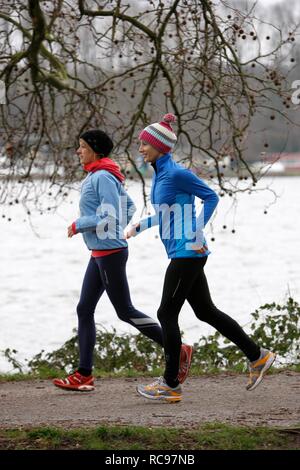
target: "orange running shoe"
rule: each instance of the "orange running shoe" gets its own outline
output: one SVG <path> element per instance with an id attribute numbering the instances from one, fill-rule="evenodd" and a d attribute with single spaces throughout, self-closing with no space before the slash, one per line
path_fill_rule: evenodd
<path id="1" fill-rule="evenodd" d="M 188 375 L 191 364 L 192 357 L 193 351 L 193 347 L 182 343 L 181 348 L 180 359 L 180 363 L 178 377 L 178 382 L 182 384 L 186 379 Z"/>
<path id="2" fill-rule="evenodd" d="M 91 391 L 95 389 L 94 384 L 94 377 L 91 375 L 86 377 L 82 375 L 77 371 L 64 379 L 59 379 L 57 378 L 53 380 L 53 384 L 58 387 L 66 390 L 77 391 Z"/>
<path id="3" fill-rule="evenodd" d="M 175 403 L 181 401 L 182 397 L 182 392 L 180 384 L 174 388 L 169 387 L 163 377 L 160 377 L 152 383 L 145 385 L 138 385 L 136 389 L 138 393 L 144 397 L 152 400 L 168 402 L 169 403 Z"/>
<path id="4" fill-rule="evenodd" d="M 254 390 L 259 384 L 262 380 L 265 374 L 269 369 L 272 365 L 276 358 L 276 354 L 266 349 L 261 348 L 261 354 L 259 359 L 255 361 L 250 363 L 249 366 L 250 374 L 248 383 L 246 387 L 247 390 L 250 391 Z"/>

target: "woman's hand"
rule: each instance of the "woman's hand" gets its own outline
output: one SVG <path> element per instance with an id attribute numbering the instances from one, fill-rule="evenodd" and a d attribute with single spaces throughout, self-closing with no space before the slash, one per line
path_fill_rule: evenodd
<path id="1" fill-rule="evenodd" d="M 74 231 L 73 230 L 73 225 L 70 225 L 67 230 L 68 230 L 68 238 L 70 238 L 74 235 L 75 235 Z"/>
<path id="2" fill-rule="evenodd" d="M 206 244 L 205 244 L 201 246 L 196 244 L 192 246 L 192 249 L 198 253 L 203 254 L 208 250 L 208 248 Z"/>
<path id="3" fill-rule="evenodd" d="M 124 234 L 126 239 L 128 239 L 132 237 L 132 236 L 136 236 L 139 230 L 140 226 L 140 224 L 139 223 L 131 225 L 127 230 L 126 230 Z"/>

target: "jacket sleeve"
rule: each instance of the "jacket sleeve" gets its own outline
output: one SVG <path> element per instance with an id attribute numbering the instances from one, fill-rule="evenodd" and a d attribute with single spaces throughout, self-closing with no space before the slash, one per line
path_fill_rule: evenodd
<path id="1" fill-rule="evenodd" d="M 95 214 L 88 216 L 80 216 L 75 222 L 76 232 L 96 231 L 102 224 L 110 222 L 115 224 L 118 219 L 118 213 L 120 200 L 120 196 L 116 184 L 110 176 L 103 173 L 96 172 L 92 177 L 92 185 L 99 200 L 99 205 Z"/>
<path id="2" fill-rule="evenodd" d="M 139 227 L 140 228 L 136 229 L 137 234 L 138 234 L 147 229 L 157 225 L 159 224 L 159 215 L 160 214 L 156 213 L 155 214 L 149 217 L 142 219 L 139 223 Z"/>
<path id="3" fill-rule="evenodd" d="M 204 201 L 204 206 L 200 214 L 197 219 L 197 228 L 204 228 L 211 217 L 218 203 L 219 199 L 218 195 L 205 183 L 202 180 L 189 170 L 183 168 L 174 171 L 174 178 L 175 184 L 178 189 L 183 191 L 187 193 L 198 197 Z"/>
<path id="4" fill-rule="evenodd" d="M 127 226 L 130 222 L 136 210 L 136 207 L 133 201 L 126 191 L 124 191 L 126 200 L 126 210 L 124 211 L 126 215 L 126 219 L 124 225 Z"/>

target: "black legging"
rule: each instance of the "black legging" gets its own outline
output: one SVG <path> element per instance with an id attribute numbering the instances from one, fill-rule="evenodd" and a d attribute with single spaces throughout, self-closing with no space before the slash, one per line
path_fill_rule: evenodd
<path id="1" fill-rule="evenodd" d="M 126 264 L 128 257 L 128 248 L 107 256 L 96 258 L 91 257 L 84 277 L 79 304 L 77 306 L 80 359 L 79 368 L 89 371 L 92 369 L 93 359 L 93 354 L 96 338 L 96 332 L 94 314 L 96 306 L 102 294 L 105 290 L 114 307 L 119 318 L 135 327 L 142 333 L 162 346 L 163 344 L 161 328 L 157 322 L 143 313 L 135 309 L 131 301 L 126 272 Z"/>
<path id="2" fill-rule="evenodd" d="M 165 277 L 162 298 L 160 306 L 158 310 L 158 318 L 162 326 L 166 364 L 164 377 L 169 386 L 175 387 L 178 383 L 177 377 L 179 365 L 181 342 L 180 330 L 178 324 L 178 316 L 183 304 L 186 299 L 189 302 L 195 314 L 200 320 L 205 321 L 238 346 L 244 353 L 250 361 L 255 361 L 260 355 L 260 349 L 238 324 L 237 322 L 224 313 L 217 309 L 213 303 L 211 298 L 207 281 L 203 268 L 207 260 L 207 256 L 200 258 L 182 258 L 172 259 L 167 269 Z"/>

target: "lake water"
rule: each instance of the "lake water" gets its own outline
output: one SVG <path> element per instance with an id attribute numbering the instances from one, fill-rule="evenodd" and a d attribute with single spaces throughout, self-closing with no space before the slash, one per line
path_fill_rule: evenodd
<path id="1" fill-rule="evenodd" d="M 29 224 L 20 205 L 2 209 L 7 218 L 0 218 L 1 262 L 1 319 L 0 350 L 7 348 L 16 349 L 22 362 L 42 350 L 51 351 L 61 346 L 72 334 L 72 329 L 77 326 L 76 307 L 89 254 L 80 235 L 68 240 L 65 228 L 77 218 L 79 194 L 74 190 L 55 214 L 33 215 Z M 264 209 L 274 200 L 270 191 L 259 191 L 250 195 L 246 192 L 239 196 L 237 206 L 232 208 L 232 199 L 228 196 L 221 198 L 212 224 L 207 226 L 206 231 L 209 247 L 212 252 L 206 265 L 206 273 L 214 302 L 219 308 L 233 317 L 246 328 L 251 318 L 250 314 L 263 303 L 284 301 L 288 293 L 299 301 L 300 291 L 300 177 L 265 178 L 257 187 L 268 185 L 280 196 L 276 203 L 268 208 L 268 213 L 264 215 Z M 139 309 L 155 317 L 160 301 L 164 273 L 169 261 L 157 233 L 158 229 L 154 228 L 129 241 L 130 256 L 127 269 L 133 303 Z M 185 303 L 180 316 L 180 326 L 184 333 L 184 341 L 195 342 L 202 334 L 209 334 L 214 331 L 210 326 L 196 319 L 189 305 Z M 105 293 L 96 309 L 96 322 L 106 328 L 116 327 L 118 333 L 137 331 L 118 319 Z M 128 182 L 128 191 L 138 206 L 137 219 L 143 207 L 140 186 L 135 182 Z M 9 371 L 12 367 L 0 356 L 0 371 Z"/>

